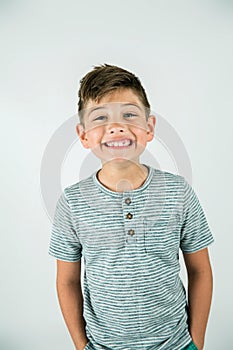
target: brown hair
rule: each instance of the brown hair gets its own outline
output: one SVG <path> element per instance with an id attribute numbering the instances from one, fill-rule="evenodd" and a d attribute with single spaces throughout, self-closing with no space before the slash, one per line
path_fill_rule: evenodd
<path id="1" fill-rule="evenodd" d="M 150 105 L 147 98 L 146 93 L 138 77 L 137 77 L 132 73 L 122 68 L 112 65 L 106 64 L 102 64 L 104 65 L 94 66 L 94 69 L 86 74 L 80 81 L 80 88 L 78 92 L 79 101 L 78 102 L 78 111 L 81 125 L 83 123 L 83 115 L 82 111 L 89 100 L 93 100 L 97 102 L 105 95 L 117 89 L 124 88 L 133 90 L 140 100 L 144 106 L 146 111 L 146 117 L 147 119 L 150 113 Z"/>

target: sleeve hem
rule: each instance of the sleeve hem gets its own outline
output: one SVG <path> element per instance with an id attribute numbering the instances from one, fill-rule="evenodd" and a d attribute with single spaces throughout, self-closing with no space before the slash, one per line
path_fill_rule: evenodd
<path id="1" fill-rule="evenodd" d="M 82 256 L 81 256 L 78 258 L 74 259 L 70 258 L 70 259 L 62 257 L 61 257 L 58 255 L 56 255 L 50 252 L 48 252 L 48 254 L 58 260 L 64 261 L 67 262 L 77 262 L 81 260 Z"/>
<path id="2" fill-rule="evenodd" d="M 202 250 L 206 248 L 207 248 L 214 243 L 214 240 L 212 240 L 212 241 L 200 247 L 195 249 L 194 247 L 194 249 L 184 250 L 181 249 L 183 253 L 188 254 L 194 253 Z"/>

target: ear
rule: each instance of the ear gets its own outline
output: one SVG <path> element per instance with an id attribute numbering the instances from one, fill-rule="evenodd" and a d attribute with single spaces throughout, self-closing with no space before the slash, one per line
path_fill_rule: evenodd
<path id="1" fill-rule="evenodd" d="M 154 137 L 154 131 L 156 123 L 156 117 L 154 115 L 150 115 L 148 118 L 147 125 L 147 141 L 151 141 Z"/>
<path id="2" fill-rule="evenodd" d="M 89 145 L 85 130 L 83 125 L 81 124 L 77 124 L 76 127 L 76 131 L 82 144 L 84 148 L 89 148 Z"/>

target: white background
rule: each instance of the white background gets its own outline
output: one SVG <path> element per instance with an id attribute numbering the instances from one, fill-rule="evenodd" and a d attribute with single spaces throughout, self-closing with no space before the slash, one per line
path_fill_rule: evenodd
<path id="1" fill-rule="evenodd" d="M 233 344 L 232 321 L 232 268 L 233 264 L 232 251 L 233 246 L 232 231 L 232 134 L 233 126 L 232 117 L 233 107 L 232 103 L 233 57 L 232 43 L 233 31 L 233 3 L 227 0 L 197 1 L 180 0 L 176 1 L 137 1 L 133 0 L 115 1 L 35 1 L 6 0 L 0 2 L 1 70 L 0 86 L 1 90 L 1 229 L 0 262 L 0 350 L 74 349 L 59 309 L 55 291 L 55 261 L 47 253 L 51 227 L 51 222 L 46 213 L 41 195 L 40 180 L 40 166 L 46 146 L 56 129 L 77 112 L 77 93 L 80 79 L 95 65 L 105 63 L 118 65 L 135 73 L 141 80 L 147 92 L 152 108 L 165 118 L 181 137 L 191 160 L 193 173 L 193 186 L 202 204 L 215 239 L 215 244 L 210 248 L 215 284 L 213 302 L 206 338 L 206 350 L 231 349 Z M 78 141 L 70 150 L 58 174 L 63 187 L 79 180 L 79 170 L 86 155 Z M 158 154 L 154 154 L 162 169 L 174 172 L 174 165 L 165 160 L 166 156 L 158 144 Z"/>

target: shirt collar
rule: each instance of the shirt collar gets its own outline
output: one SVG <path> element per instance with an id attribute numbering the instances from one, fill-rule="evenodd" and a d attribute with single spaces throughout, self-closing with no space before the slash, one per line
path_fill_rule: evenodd
<path id="1" fill-rule="evenodd" d="M 119 192 L 113 191 L 104 186 L 98 179 L 97 174 L 100 169 L 93 173 L 92 178 L 93 181 L 95 186 L 96 186 L 103 192 L 113 197 L 120 197 L 120 198 L 126 194 L 136 195 L 138 193 L 143 191 L 147 188 L 151 181 L 153 176 L 154 170 L 151 166 L 144 164 L 148 169 L 148 174 L 146 179 L 142 185 L 138 188 L 136 189 L 123 192 Z"/>

